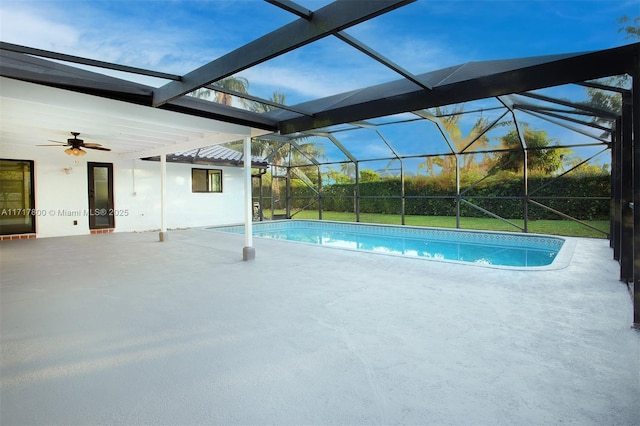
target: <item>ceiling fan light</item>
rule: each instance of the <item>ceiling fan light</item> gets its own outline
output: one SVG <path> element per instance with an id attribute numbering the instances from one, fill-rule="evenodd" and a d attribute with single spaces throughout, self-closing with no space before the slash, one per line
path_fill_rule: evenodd
<path id="1" fill-rule="evenodd" d="M 66 148 L 64 152 L 68 155 L 74 155 L 73 148 Z"/>
<path id="2" fill-rule="evenodd" d="M 75 155 L 82 156 L 86 155 L 86 151 L 82 150 L 83 149 L 78 148 L 78 153 Z"/>

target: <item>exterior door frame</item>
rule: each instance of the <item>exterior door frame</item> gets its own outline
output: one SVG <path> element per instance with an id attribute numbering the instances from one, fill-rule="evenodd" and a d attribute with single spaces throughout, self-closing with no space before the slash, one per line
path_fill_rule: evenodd
<path id="1" fill-rule="evenodd" d="M 91 230 L 96 229 L 104 229 L 115 228 L 114 201 L 113 178 L 113 164 L 109 163 L 87 162 L 88 172 L 88 189 L 89 217 L 89 227 Z M 94 170 L 99 167 L 107 168 L 108 196 L 108 205 L 104 206 L 96 206 L 95 200 L 94 179 Z M 97 218 L 106 216 L 108 219 L 108 223 L 97 223 Z"/>

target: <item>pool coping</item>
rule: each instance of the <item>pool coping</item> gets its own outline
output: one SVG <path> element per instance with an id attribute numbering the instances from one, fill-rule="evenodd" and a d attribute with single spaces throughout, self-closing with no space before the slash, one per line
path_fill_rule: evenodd
<path id="1" fill-rule="evenodd" d="M 507 235 L 517 237 L 555 239 L 563 241 L 559 250 L 551 264 L 540 266 L 508 266 L 488 264 L 477 262 L 469 262 L 450 259 L 442 259 L 414 256 L 409 256 L 401 254 L 362 250 L 345 247 L 337 247 L 314 244 L 299 241 L 277 240 L 287 243 L 295 243 L 332 249 L 336 249 L 364 253 L 397 257 L 422 261 L 426 260 L 438 262 L 505 270 L 538 271 L 558 270 L 568 267 L 573 256 L 577 242 L 577 238 L 546 234 L 483 230 L 416 226 L 406 225 L 382 224 L 363 222 L 348 222 L 325 220 L 303 219 L 282 219 L 259 222 L 255 222 L 253 226 L 263 226 L 294 222 L 301 223 L 323 223 L 350 226 L 367 226 L 391 228 L 406 231 L 410 230 L 477 234 Z M 220 228 L 244 228 L 244 224 L 231 224 L 203 228 L 212 231 L 233 234 L 233 232 L 224 231 Z M 275 240 L 254 235 L 254 237 L 263 240 Z"/>

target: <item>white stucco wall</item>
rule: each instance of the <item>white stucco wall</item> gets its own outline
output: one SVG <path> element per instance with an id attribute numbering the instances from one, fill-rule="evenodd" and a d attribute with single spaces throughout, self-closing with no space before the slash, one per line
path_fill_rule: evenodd
<path id="1" fill-rule="evenodd" d="M 241 168 L 223 167 L 212 167 L 174 163 L 167 163 L 167 186 L 166 225 L 168 229 L 239 223 L 244 219 L 243 185 L 243 172 Z M 128 160 L 114 163 L 114 171 L 116 210 L 127 209 L 122 216 L 116 217 L 116 230 L 121 231 L 140 231 L 160 228 L 160 163 L 138 160 Z M 221 169 L 223 176 L 223 193 L 193 193 L 191 189 L 191 171 L 193 167 L 204 168 Z"/>
<path id="2" fill-rule="evenodd" d="M 72 157 L 65 154 L 62 148 L 50 147 L 27 148 L 18 145 L 0 144 L 0 159 L 34 160 L 35 180 L 35 208 L 39 214 L 36 221 L 36 237 L 48 237 L 89 234 L 88 201 L 88 185 L 87 162 L 112 163 L 114 172 L 114 197 L 116 214 L 115 232 L 126 232 L 155 230 L 160 228 L 160 163 L 140 160 L 119 160 L 112 153 L 93 151 L 82 157 Z M 242 223 L 244 217 L 243 188 L 243 168 L 195 166 L 189 164 L 167 163 L 167 183 L 166 227 L 170 229 Z M 221 169 L 223 173 L 223 193 L 191 193 L 191 171 L 192 167 Z"/>

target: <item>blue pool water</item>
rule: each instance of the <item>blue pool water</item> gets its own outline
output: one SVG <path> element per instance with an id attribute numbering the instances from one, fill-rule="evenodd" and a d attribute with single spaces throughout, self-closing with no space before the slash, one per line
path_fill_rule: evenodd
<path id="1" fill-rule="evenodd" d="M 504 233 L 449 229 L 393 226 L 306 220 L 286 220 L 282 221 L 262 222 L 253 224 L 253 236 L 258 237 L 292 241 L 338 248 L 440 260 L 465 262 L 488 266 L 519 267 L 538 267 L 551 265 L 565 242 L 564 238 L 527 234 Z M 213 230 L 244 234 L 244 225 L 213 228 Z"/>

